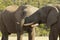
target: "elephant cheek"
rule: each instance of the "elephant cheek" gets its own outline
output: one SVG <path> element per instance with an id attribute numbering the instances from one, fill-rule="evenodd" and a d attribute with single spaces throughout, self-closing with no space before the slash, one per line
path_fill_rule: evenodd
<path id="1" fill-rule="evenodd" d="M 45 18 L 41 17 L 40 17 L 40 21 L 43 23 L 47 22 L 45 20 Z"/>

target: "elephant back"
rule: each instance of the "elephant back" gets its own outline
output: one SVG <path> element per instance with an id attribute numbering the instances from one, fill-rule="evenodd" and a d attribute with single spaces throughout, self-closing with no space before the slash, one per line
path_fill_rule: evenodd
<path id="1" fill-rule="evenodd" d="M 39 8 L 29 5 L 25 5 L 26 8 L 24 10 L 26 13 L 26 17 L 28 17 L 35 13 Z"/>
<path id="2" fill-rule="evenodd" d="M 10 12 L 15 12 L 18 8 L 18 6 L 16 5 L 12 5 L 7 7 L 4 9 Z"/>

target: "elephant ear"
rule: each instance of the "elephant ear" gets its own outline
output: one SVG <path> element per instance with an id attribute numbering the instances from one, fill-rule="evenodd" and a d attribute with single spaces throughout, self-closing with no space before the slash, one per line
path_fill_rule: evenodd
<path id="1" fill-rule="evenodd" d="M 55 7 L 53 7 L 49 13 L 48 17 L 47 18 L 47 26 L 50 26 L 57 22 L 57 17 L 59 13 L 58 9 Z"/>

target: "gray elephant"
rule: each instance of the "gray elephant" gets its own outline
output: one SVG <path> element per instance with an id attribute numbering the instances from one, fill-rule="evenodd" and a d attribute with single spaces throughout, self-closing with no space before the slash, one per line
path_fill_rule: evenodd
<path id="1" fill-rule="evenodd" d="M 60 6 L 56 5 L 52 6 L 54 5 L 47 5 L 49 6 L 45 6 L 41 8 L 31 15 L 25 18 L 25 22 L 26 26 L 32 25 L 36 23 L 40 24 L 41 23 L 45 23 L 49 28 L 50 26 L 50 29 L 49 40 L 57 40 L 58 35 L 60 35 L 60 31 L 59 33 L 60 27 L 60 17 L 59 19 L 60 15 Z M 29 10 L 24 11 L 27 12 Z"/>
<path id="2" fill-rule="evenodd" d="M 2 27 L 0 27 L 2 34 L 2 39 L 0 40 L 8 40 L 8 35 L 12 33 L 17 33 L 17 40 L 22 40 L 23 27 L 25 15 L 23 11 L 24 7 L 23 9 L 22 6 L 18 7 L 17 5 L 12 5 L 5 8 L 5 10 L 1 13 L 0 22 L 0 26 Z"/>
<path id="3" fill-rule="evenodd" d="M 5 10 L 1 13 L 1 15 L 0 15 L 0 25 L 1 26 L 0 29 L 2 33 L 2 39 L 1 40 L 8 40 L 8 35 L 12 33 L 17 33 L 17 40 L 22 40 L 23 29 L 26 29 L 31 31 L 28 31 L 29 32 L 29 40 L 34 40 L 34 38 L 33 37 L 31 37 L 32 35 L 31 35 L 33 33 L 34 33 L 32 30 L 34 30 L 34 28 L 31 27 L 31 25 L 28 26 L 26 26 L 26 24 L 24 24 L 24 20 L 25 18 L 33 14 L 35 12 L 38 10 L 38 8 L 29 5 L 22 5 L 18 7 L 17 5 L 12 5 L 5 8 Z M 31 24 L 30 22 L 29 24 Z M 28 10 L 28 11 L 27 11 Z M 33 10 L 33 11 L 32 10 Z M 29 14 L 28 14 L 29 13 Z M 30 33 L 31 33 L 31 34 Z"/>

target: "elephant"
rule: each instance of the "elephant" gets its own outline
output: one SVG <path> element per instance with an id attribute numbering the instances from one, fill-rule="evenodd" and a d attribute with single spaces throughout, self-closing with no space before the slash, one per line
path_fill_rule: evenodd
<path id="1" fill-rule="evenodd" d="M 3 10 L 3 11 L 0 16 L 0 28 L 2 35 L 2 39 L 0 40 L 8 40 L 8 35 L 10 35 L 12 33 L 17 33 L 17 40 L 22 40 L 23 29 L 25 29 L 29 34 L 29 40 L 34 40 L 33 36 L 34 38 L 34 36 L 30 34 L 33 34 L 35 32 L 31 30 L 34 30 L 33 26 L 32 28 L 31 25 L 33 23 L 29 23 L 27 27 L 27 24 L 23 24 L 25 23 L 25 18 L 31 15 L 39 9 L 36 7 L 34 7 L 30 5 L 23 5 L 19 6 L 15 5 L 11 5 L 7 7 Z M 28 11 L 25 10 L 29 9 L 28 10 Z M 33 10 L 33 11 L 32 12 L 32 10 Z M 29 14 L 28 15 L 28 13 L 29 13 Z M 30 25 L 29 26 L 29 24 L 30 24 Z M 30 31 L 29 32 L 29 30 L 30 30 Z"/>
<path id="2" fill-rule="evenodd" d="M 24 24 L 27 24 L 24 26 L 27 26 L 32 25 L 36 23 L 40 24 L 43 23 L 47 25 L 47 27 L 50 27 L 49 40 L 57 40 L 58 34 L 60 37 L 60 31 L 59 33 L 60 27 L 59 23 L 60 25 L 60 17 L 59 19 L 60 11 L 60 6 L 56 5 L 52 6 L 54 5 L 45 5 L 47 6 L 42 6 L 44 7 L 40 8 L 35 12 L 31 15 L 25 18 L 25 20 Z M 26 8 L 25 13 L 28 11 Z"/>
<path id="3" fill-rule="evenodd" d="M 2 33 L 2 39 L 0 40 L 8 40 L 8 35 L 12 33 L 17 33 L 17 40 L 22 40 L 23 27 L 25 15 L 23 11 L 24 7 L 23 9 L 22 6 L 18 7 L 17 5 L 12 5 L 7 7 L 6 7 L 2 13 L 1 12 L 0 23 L 0 27 L 1 25 L 0 29 Z"/>

